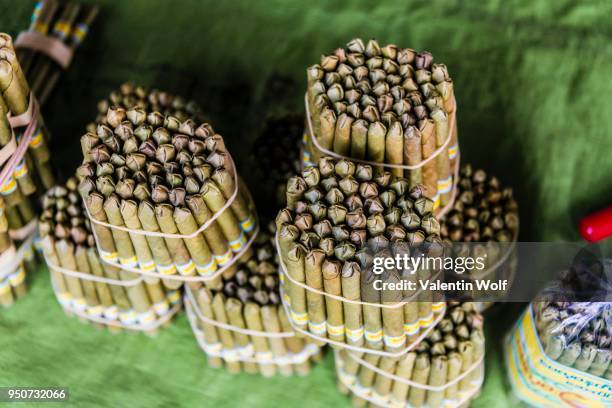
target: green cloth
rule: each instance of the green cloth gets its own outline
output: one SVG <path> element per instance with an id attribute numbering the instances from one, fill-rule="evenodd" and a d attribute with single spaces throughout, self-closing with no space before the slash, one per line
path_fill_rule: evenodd
<path id="1" fill-rule="evenodd" d="M 520 0 L 446 1 L 396 0 L 378 3 L 363 0 L 335 1 L 283 1 L 139 0 L 121 1 L 101 0 L 102 15 L 43 112 L 55 139 L 53 149 L 65 175 L 71 172 L 81 159 L 77 139 L 96 113 L 95 103 L 124 81 L 130 80 L 189 96 L 201 103 L 216 130 L 222 134 L 251 186 L 249 148 L 269 111 L 302 109 L 306 66 L 356 36 L 432 51 L 436 61 L 446 63 L 455 82 L 462 160 L 483 168 L 515 188 L 521 215 L 521 239 L 526 240 L 577 239 L 576 224 L 585 213 L 612 203 L 612 191 L 607 183 L 611 172 L 612 84 L 608 77 L 612 69 L 611 21 L 612 3 L 592 0 Z M 348 406 L 348 400 L 335 390 L 332 356 L 328 356 L 307 378 L 276 378 L 271 380 L 245 375 L 231 377 L 222 370 L 208 369 L 183 316 L 153 340 L 141 335 L 112 335 L 64 316 L 53 298 L 46 271 L 37 272 L 31 293 L 11 309 L 0 311 L 0 385 L 60 385 L 70 387 L 73 406 L 268 406 L 286 404 L 293 406 Z M 521 307 L 507 304 L 488 315 L 487 381 L 481 396 L 473 405 L 503 407 L 517 404 L 508 394 L 499 343 Z M 0 0 L 0 29 L 15 34 L 27 26 L 34 1 Z"/>
<path id="2" fill-rule="evenodd" d="M 224 369 L 207 368 L 205 356 L 198 346 L 184 313 L 174 320 L 170 327 L 161 329 L 156 337 L 124 332 L 114 334 L 105 329 L 99 329 L 66 316 L 55 300 L 47 271 L 42 267 L 36 275 L 30 293 L 9 309 L 0 311 L 0 386 L 60 386 L 69 388 L 71 407 L 192 407 L 207 406 L 230 407 L 270 407 L 274 406 L 307 407 L 350 407 L 350 401 L 336 389 L 333 354 L 329 348 L 323 360 L 315 365 L 307 377 L 286 377 L 276 376 L 270 379 L 248 374 L 231 375 Z M 496 325 L 487 332 L 486 381 L 480 397 L 472 406 L 477 407 L 516 407 L 512 396 L 508 394 L 498 334 L 505 326 Z M 496 322 L 509 312 L 497 307 L 487 317 Z"/>

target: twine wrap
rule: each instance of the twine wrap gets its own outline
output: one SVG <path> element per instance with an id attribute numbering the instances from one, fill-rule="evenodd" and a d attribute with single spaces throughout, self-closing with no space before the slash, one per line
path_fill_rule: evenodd
<path id="1" fill-rule="evenodd" d="M 58 64 L 63 69 L 67 69 L 71 63 L 74 53 L 72 49 L 64 43 L 63 39 L 45 35 L 37 31 L 23 31 L 18 36 L 14 44 L 15 48 L 30 49 L 42 53 Z M 86 30 L 84 32 L 86 35 Z"/>

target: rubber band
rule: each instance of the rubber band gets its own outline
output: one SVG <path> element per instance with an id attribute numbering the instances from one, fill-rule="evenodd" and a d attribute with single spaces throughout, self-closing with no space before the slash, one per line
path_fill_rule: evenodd
<path id="1" fill-rule="evenodd" d="M 354 351 L 377 355 L 387 357 L 399 357 L 414 349 L 434 328 L 442 319 L 444 316 L 446 308 L 444 308 L 438 315 L 435 320 L 433 325 L 427 328 L 415 339 L 411 341 L 407 347 L 399 352 L 395 353 L 378 350 L 351 345 L 343 342 L 333 340 L 326 337 L 319 336 L 299 327 L 289 318 L 289 322 L 295 331 L 319 341 Z M 282 305 L 286 314 L 290 317 L 290 308 L 284 300 L 285 298 L 285 293 L 283 287 L 281 286 L 280 291 L 281 293 Z"/>
<path id="2" fill-rule="evenodd" d="M 30 92 L 29 97 L 27 110 L 22 113 L 18 115 L 13 115 L 9 113 L 8 117 L 9 123 L 12 128 L 17 128 L 29 125 L 38 115 L 39 106 L 32 92 Z"/>
<path id="3" fill-rule="evenodd" d="M 64 69 L 68 69 L 73 57 L 73 50 L 64 43 L 61 39 L 45 35 L 38 31 L 22 31 L 18 36 L 14 43 L 14 48 L 23 48 L 37 51 L 45 55 L 57 63 L 61 67 Z M 55 27 L 53 31 L 57 30 Z"/>
<path id="4" fill-rule="evenodd" d="M 0 281 L 4 280 L 7 277 L 15 271 L 20 267 L 27 251 L 31 248 L 32 242 L 34 238 L 34 235 L 30 235 L 26 240 L 22 242 L 18 249 L 14 245 L 5 250 L 0 256 Z"/>
<path id="5" fill-rule="evenodd" d="M 17 147 L 17 143 L 15 138 L 14 135 L 13 135 L 8 143 L 0 149 L 0 165 L 4 163 L 11 158 Z"/>
<path id="6" fill-rule="evenodd" d="M 17 144 L 15 149 L 10 156 L 3 164 L 4 164 L 0 173 L 0 186 L 5 186 L 8 180 L 12 179 L 12 175 L 17 165 L 23 158 L 28 148 L 30 141 L 37 126 L 38 108 L 38 103 L 31 92 L 28 109 L 25 113 L 17 116 L 9 116 L 9 122 L 11 122 L 12 138 L 15 139 L 14 128 L 24 125 L 20 122 L 25 119 L 28 119 L 27 126 L 23 133 L 21 139 Z"/>
<path id="7" fill-rule="evenodd" d="M 17 229 L 13 229 L 9 230 L 9 235 L 11 239 L 19 241 L 23 240 L 29 236 L 36 234 L 37 230 L 38 222 L 36 218 L 32 219 L 29 223 L 22 227 Z"/>
<path id="8" fill-rule="evenodd" d="M 136 267 L 129 267 L 121 264 L 116 261 L 109 260 L 102 256 L 101 257 L 104 263 L 141 275 L 186 282 L 205 282 L 214 279 L 228 269 L 244 255 L 249 249 L 257 237 L 259 232 L 259 223 L 257 223 L 255 230 L 249 239 L 239 252 L 229 259 L 222 267 L 217 269 L 214 273 L 206 276 L 186 276 L 175 274 L 176 268 L 174 264 L 166 266 L 157 265 L 158 272 L 144 270 Z M 97 249 L 100 253 L 104 252 L 100 249 L 95 227 L 92 230 L 95 240 Z"/>
<path id="9" fill-rule="evenodd" d="M 87 205 L 84 206 L 87 216 L 92 223 L 114 230 L 123 231 L 132 234 L 164 238 L 186 239 L 193 238 L 197 236 L 204 231 L 224 212 L 229 209 L 238 196 L 239 190 L 239 180 L 236 169 L 235 164 L 231 155 L 227 154 L 231 165 L 229 170 L 233 173 L 234 179 L 234 190 L 231 196 L 221 208 L 217 211 L 201 226 L 197 230 L 190 234 L 176 234 L 142 230 L 143 229 L 131 229 L 123 226 L 119 226 L 97 220 L 91 216 Z M 84 202 L 86 202 L 86 197 L 83 197 Z"/>
<path id="10" fill-rule="evenodd" d="M 286 338 L 295 337 L 295 333 L 291 332 L 284 332 L 274 333 L 240 328 L 232 325 L 209 319 L 203 315 L 199 309 L 189 286 L 185 286 L 185 295 L 184 304 L 191 306 L 195 310 L 195 314 L 200 321 L 214 326 L 223 329 L 236 332 L 242 334 L 261 337 L 278 338 Z"/>
<path id="11" fill-rule="evenodd" d="M 446 149 L 456 129 L 455 125 L 456 109 L 456 101 L 453 95 L 453 107 L 448 115 L 450 120 L 448 124 L 448 133 L 444 143 L 434 151 L 431 156 L 414 165 L 395 164 L 374 162 L 350 157 L 342 155 L 322 147 L 314 134 L 310 112 L 307 92 L 304 97 L 305 101 L 306 119 L 308 136 L 318 150 L 326 155 L 330 156 L 337 159 L 350 161 L 369 165 L 377 167 L 385 167 L 397 169 L 412 170 L 418 169 L 436 158 L 440 153 Z"/>

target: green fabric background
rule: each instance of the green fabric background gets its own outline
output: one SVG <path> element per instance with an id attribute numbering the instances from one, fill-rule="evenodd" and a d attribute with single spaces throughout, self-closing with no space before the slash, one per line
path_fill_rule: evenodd
<path id="1" fill-rule="evenodd" d="M 431 51 L 437 60 L 447 64 L 455 82 L 462 159 L 489 170 L 514 187 L 521 210 L 521 240 L 577 239 L 576 224 L 582 215 L 612 202 L 612 190 L 608 182 L 612 168 L 611 151 L 612 63 L 612 2 L 567 0 L 395 1 L 300 1 L 102 0 L 102 15 L 43 113 L 54 135 L 54 152 L 66 175 L 81 161 L 77 141 L 86 123 L 95 116 L 95 103 L 126 79 L 190 96 L 202 104 L 216 129 L 224 136 L 248 182 L 254 183 L 247 169 L 257 163 L 248 158 L 249 149 L 268 111 L 300 111 L 307 65 L 356 36 Z M 69 386 L 72 406 L 180 406 L 349 406 L 348 399 L 336 392 L 332 359 L 330 354 L 305 378 L 277 378 L 270 380 L 248 375 L 229 376 L 225 371 L 208 369 L 183 316 L 153 340 L 142 335 L 113 335 L 65 317 L 53 297 L 46 270 L 34 275 L 31 293 L 10 310 L 0 310 L 0 386 Z M 500 351 L 500 340 L 521 309 L 521 305 L 507 305 L 488 312 L 488 338 L 487 379 L 482 395 L 472 406 L 514 407 L 517 403 L 508 393 Z M 15 34 L 27 26 L 34 1 L 0 0 L 0 30 Z"/>

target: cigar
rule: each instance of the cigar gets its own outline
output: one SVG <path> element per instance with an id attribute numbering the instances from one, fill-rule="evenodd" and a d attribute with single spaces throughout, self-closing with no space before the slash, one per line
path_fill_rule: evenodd
<path id="1" fill-rule="evenodd" d="M 249 330 L 263 331 L 262 316 L 259 305 L 253 302 L 247 302 L 244 308 L 245 320 Z M 254 345 L 255 353 L 266 356 L 271 353 L 269 344 L 268 343 L 268 339 L 262 336 L 251 336 Z M 259 370 L 264 377 L 272 377 L 276 372 L 276 366 L 273 364 L 258 364 Z"/>
<path id="2" fill-rule="evenodd" d="M 203 316 L 213 321 L 215 318 L 212 306 L 212 300 L 213 298 L 210 290 L 204 287 L 198 293 L 198 305 Z M 220 345 L 219 338 L 216 327 L 198 320 L 199 325 L 203 332 L 205 342 L 208 346 L 213 348 Z M 223 362 L 221 358 L 213 355 L 208 355 L 207 358 L 208 364 L 212 367 L 218 367 L 222 366 Z"/>
<path id="3" fill-rule="evenodd" d="M 304 348 L 306 344 L 304 340 L 296 336 L 285 338 L 285 344 L 288 351 L 294 354 L 300 353 Z M 279 309 L 278 315 L 281 326 L 283 332 L 292 332 L 292 327 L 284 310 Z M 310 371 L 310 363 L 308 359 L 303 362 L 292 365 L 295 369 L 296 374 L 303 376 L 307 375 Z M 316 361 L 318 355 L 315 355 L 311 358 Z"/>
<path id="4" fill-rule="evenodd" d="M 212 304 L 215 320 L 221 323 L 228 323 L 227 313 L 225 307 L 225 298 L 223 294 L 217 293 L 213 298 Z M 223 328 L 218 328 L 219 336 L 224 349 L 227 350 L 236 350 L 236 343 L 234 337 L 233 332 Z M 229 360 L 224 358 L 227 369 L 230 373 L 235 374 L 239 373 L 241 370 L 241 363 L 238 361 Z"/>
<path id="5" fill-rule="evenodd" d="M 330 339 L 340 342 L 344 342 L 345 325 L 344 324 L 343 306 L 341 301 L 331 298 L 327 298 L 326 301 L 327 328 Z M 326 293 L 338 296 L 342 296 L 341 277 L 341 264 L 337 262 L 325 260 L 322 266 L 324 288 Z"/>
<path id="6" fill-rule="evenodd" d="M 306 310 L 306 296 L 303 288 L 289 281 L 287 284 L 288 295 L 291 300 L 292 319 L 294 323 L 300 327 L 307 327 L 308 317 Z M 288 275 L 296 281 L 301 283 L 305 282 L 304 260 L 306 249 L 302 246 L 298 244 L 294 244 L 288 252 L 287 256 L 284 260 Z M 325 271 L 323 271 L 323 275 L 325 280 Z M 329 312 L 328 314 L 328 324 L 329 322 Z"/>
<path id="7" fill-rule="evenodd" d="M 365 338 L 370 348 L 377 349 L 382 349 L 383 345 L 383 328 L 382 323 L 381 308 L 371 305 L 363 305 L 363 314 L 365 330 Z M 362 298 L 368 299 L 370 303 L 377 303 L 381 297 L 380 291 L 376 291 L 373 286 L 373 282 L 377 277 L 373 270 L 368 268 L 365 276 L 362 280 L 361 288 Z"/>
<path id="8" fill-rule="evenodd" d="M 419 125 L 419 129 L 421 136 L 422 155 L 423 159 L 427 159 L 433 155 L 436 149 L 436 129 L 433 120 L 424 120 Z M 436 160 L 432 160 L 422 166 L 422 182 L 428 192 L 433 192 L 437 191 L 437 184 L 439 179 Z M 434 196 L 429 198 L 435 199 L 438 197 Z"/>
<path id="9" fill-rule="evenodd" d="M 374 384 L 373 388 L 375 397 L 388 400 L 391 392 L 393 381 L 390 377 L 377 374 L 375 378 Z M 385 357 L 381 357 L 379 364 L 379 368 L 384 371 L 393 374 L 396 372 L 396 366 L 398 365 L 398 361 L 396 359 Z"/>
<path id="10" fill-rule="evenodd" d="M 229 323 L 240 329 L 247 328 L 243 318 L 243 313 L 241 301 L 231 298 L 227 298 L 225 305 L 227 315 L 229 319 Z M 233 334 L 236 342 L 240 348 L 248 348 L 251 343 L 249 336 L 239 332 L 234 332 Z M 253 374 L 258 372 L 257 364 L 245 361 L 243 364 L 244 370 L 248 373 Z"/>
<path id="11" fill-rule="evenodd" d="M 418 165 L 422 160 L 421 140 L 422 136 L 420 130 L 415 126 L 409 126 L 404 135 L 404 162 L 409 165 L 412 166 Z M 410 181 L 410 186 L 413 187 L 421 183 L 422 183 L 422 172 L 420 167 L 416 169 L 405 172 Z"/>
<path id="12" fill-rule="evenodd" d="M 156 265 L 157 270 L 164 275 L 170 276 L 177 273 L 177 271 L 164 238 L 156 236 L 145 235 Z M 155 216 L 155 210 L 153 204 L 148 201 L 141 201 L 138 208 L 138 217 L 142 226 L 145 231 L 154 232 L 161 232 L 159 225 Z M 177 289 L 181 287 L 183 283 L 169 279 L 163 279 L 164 284 L 171 289 Z M 141 262 L 141 267 L 146 268 L 146 258 Z"/>
<path id="13" fill-rule="evenodd" d="M 386 157 L 385 162 L 391 164 L 396 164 L 400 165 L 403 164 L 404 148 L 404 134 L 400 121 L 396 121 L 391 124 L 387 133 L 385 151 Z M 389 172 L 398 177 L 403 177 L 404 171 L 400 168 L 391 168 Z"/>
<path id="14" fill-rule="evenodd" d="M 404 328 L 404 323 L 403 306 L 398 307 L 388 307 L 382 308 L 382 312 L 384 336 L 383 337 L 385 350 L 392 352 L 398 352 L 403 348 L 406 342 Z M 402 299 L 401 293 L 394 291 L 384 290 L 381 295 L 381 301 L 383 305 L 396 306 Z M 396 270 L 388 270 L 384 279 L 385 282 L 399 283 L 400 279 Z"/>
<path id="15" fill-rule="evenodd" d="M 432 358 L 431 367 L 428 384 L 432 386 L 443 386 L 447 381 L 448 359 L 446 355 L 442 355 Z M 427 391 L 427 406 L 441 406 L 445 396 L 445 390 L 440 391 Z"/>
<path id="16" fill-rule="evenodd" d="M 375 376 L 375 372 L 363 366 L 361 366 L 359 370 L 359 374 L 357 380 L 358 386 L 365 389 L 369 389 L 373 385 Z M 364 359 L 367 363 L 371 364 L 376 366 L 381 358 L 380 356 L 372 354 L 365 354 Z M 368 403 L 366 401 L 353 395 L 352 399 L 353 405 L 359 407 L 364 406 Z"/>
<path id="17" fill-rule="evenodd" d="M 265 331 L 272 333 L 280 333 L 282 329 L 281 328 L 277 308 L 270 306 L 263 306 L 261 309 L 262 318 Z M 273 337 L 269 339 L 272 351 L 274 356 L 277 357 L 285 356 L 287 353 L 287 349 L 282 338 L 275 338 Z M 278 367 L 279 373 L 284 376 L 291 375 L 293 371 L 292 367 L 289 365 L 280 364 Z"/>
<path id="18" fill-rule="evenodd" d="M 416 358 L 412 376 L 412 381 L 423 384 L 427 384 L 431 370 L 431 363 L 429 357 L 426 353 L 419 353 Z M 415 387 L 410 387 L 408 400 L 410 405 L 415 406 L 424 406 L 427 391 L 421 388 Z"/>
<path id="19" fill-rule="evenodd" d="M 401 357 L 398 362 L 395 375 L 404 378 L 412 378 L 412 375 L 417 355 L 415 352 L 410 352 Z M 392 381 L 391 402 L 394 404 L 404 404 L 407 399 L 410 386 L 407 384 L 397 381 Z"/>
<path id="20" fill-rule="evenodd" d="M 343 308 L 345 319 L 345 330 L 348 343 L 353 345 L 360 346 L 364 345 L 364 329 L 362 315 L 362 308 L 359 304 L 344 302 Z M 358 263 L 354 262 L 348 262 L 343 265 L 341 282 L 342 288 L 342 296 L 348 300 L 357 302 L 361 300 L 360 287 L 360 281 L 361 271 Z M 309 311 L 312 309 L 309 304 Z"/>
<path id="21" fill-rule="evenodd" d="M 310 332 L 322 337 L 326 337 L 327 333 L 326 324 L 325 300 L 323 295 L 310 291 L 306 291 L 307 306 L 308 314 L 308 324 Z M 322 265 L 325 258 L 325 253 L 319 249 L 314 249 L 306 255 L 304 262 L 305 284 L 312 288 L 323 292 L 323 280 Z M 343 289 L 343 295 L 346 296 Z"/>

